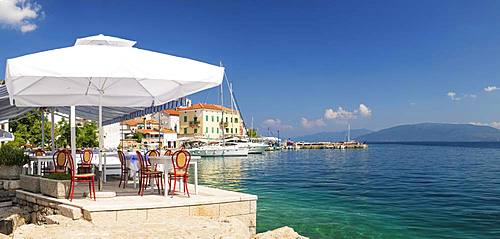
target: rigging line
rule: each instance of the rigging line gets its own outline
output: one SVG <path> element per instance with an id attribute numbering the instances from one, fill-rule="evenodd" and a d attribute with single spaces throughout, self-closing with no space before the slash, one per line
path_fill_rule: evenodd
<path id="1" fill-rule="evenodd" d="M 229 84 L 229 81 L 225 71 L 224 72 L 224 78 L 226 79 L 226 83 L 228 86 L 228 87 L 232 101 L 232 103 L 234 103 L 235 108 L 239 115 L 241 119 L 244 129 L 247 130 L 246 124 L 240 109 L 234 93 L 232 89 L 232 84 Z"/>

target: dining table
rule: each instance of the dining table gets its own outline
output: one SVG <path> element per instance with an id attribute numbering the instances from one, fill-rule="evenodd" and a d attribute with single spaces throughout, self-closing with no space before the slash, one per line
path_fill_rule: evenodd
<path id="1" fill-rule="evenodd" d="M 28 167 L 29 167 L 28 172 L 33 175 L 34 173 L 34 165 L 32 164 L 36 163 L 37 165 L 37 175 L 41 175 L 42 167 L 42 163 L 52 163 L 53 161 L 53 156 L 51 155 L 46 155 L 42 156 L 30 156 L 30 161 Z"/>
<path id="2" fill-rule="evenodd" d="M 168 185 L 168 173 L 172 166 L 172 156 L 149 156 L 148 159 L 149 160 L 151 164 L 159 164 L 163 165 L 163 170 L 165 177 L 165 181 L 164 185 Z M 191 156 L 191 161 L 190 159 L 189 165 L 193 165 L 194 167 L 194 182 L 195 194 L 198 195 L 198 160 L 201 159 L 201 156 Z M 165 196 L 169 196 L 168 194 L 168 190 L 164 190 L 164 192 Z M 182 188 L 182 179 L 180 182 Z"/>

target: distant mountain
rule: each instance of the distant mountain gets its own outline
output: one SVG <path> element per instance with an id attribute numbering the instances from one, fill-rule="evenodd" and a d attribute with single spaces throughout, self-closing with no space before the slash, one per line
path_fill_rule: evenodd
<path id="1" fill-rule="evenodd" d="M 500 130 L 489 126 L 481 126 L 469 124 L 457 124 L 435 123 L 420 123 L 422 124 L 404 125 L 397 126 L 366 134 L 356 138 L 356 140 L 370 142 L 491 142 L 500 141 Z"/>
<path id="2" fill-rule="evenodd" d="M 322 141 L 324 142 L 328 141 L 332 142 L 339 141 L 346 141 L 347 135 L 347 131 L 336 131 L 332 132 L 323 132 L 307 135 L 296 137 L 291 140 L 297 141 L 314 142 L 318 142 Z M 352 129 L 351 132 L 351 139 L 353 139 L 369 133 L 374 132 L 373 131 L 366 129 Z"/>

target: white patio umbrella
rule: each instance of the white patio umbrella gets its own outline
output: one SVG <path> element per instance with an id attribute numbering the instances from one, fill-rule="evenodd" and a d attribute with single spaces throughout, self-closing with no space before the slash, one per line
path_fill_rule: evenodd
<path id="1" fill-rule="evenodd" d="M 102 151 L 102 106 L 144 107 L 162 104 L 221 84 L 223 77 L 224 68 L 189 59 L 141 49 L 133 47 L 134 41 L 101 35 L 77 39 L 74 46 L 31 54 L 7 60 L 5 80 L 11 104 L 18 106 L 36 107 L 45 106 L 99 106 L 99 147 Z M 102 166 L 101 153 L 99 153 L 100 171 Z M 76 146 L 72 145 L 73 154 Z"/>

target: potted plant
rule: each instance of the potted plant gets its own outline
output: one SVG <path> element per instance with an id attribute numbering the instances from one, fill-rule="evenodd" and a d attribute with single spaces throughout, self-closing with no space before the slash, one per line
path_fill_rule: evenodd
<path id="1" fill-rule="evenodd" d="M 25 154 L 23 149 L 15 147 L 10 144 L 6 144 L 0 147 L 0 179 L 14 180 L 18 180 L 22 171 L 22 167 L 29 162 L 29 156 Z"/>
<path id="2" fill-rule="evenodd" d="M 40 178 L 40 192 L 45 195 L 61 199 L 67 197 L 70 189 L 71 179 L 71 175 L 67 173 L 53 173 L 44 176 Z"/>

